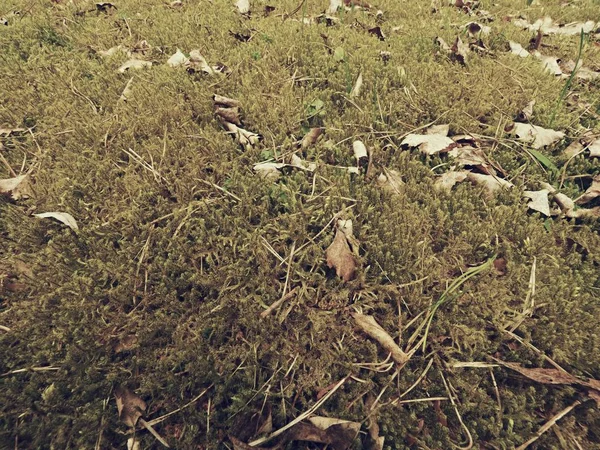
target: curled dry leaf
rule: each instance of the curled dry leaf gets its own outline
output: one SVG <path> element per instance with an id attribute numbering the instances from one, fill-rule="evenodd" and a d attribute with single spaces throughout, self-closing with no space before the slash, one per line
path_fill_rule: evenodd
<path id="1" fill-rule="evenodd" d="M 384 169 L 384 173 L 380 174 L 377 180 L 378 185 L 382 187 L 382 189 L 392 194 L 400 194 L 402 191 L 402 187 L 404 183 L 401 176 L 399 172 L 393 169 Z"/>
<path id="2" fill-rule="evenodd" d="M 186 65 L 189 71 L 194 72 L 203 72 L 209 75 L 213 75 L 219 72 L 226 72 L 226 70 L 218 69 L 210 66 L 204 57 L 197 48 L 190 51 L 189 59 Z"/>
<path id="3" fill-rule="evenodd" d="M 600 218 L 600 207 L 596 207 L 588 209 L 582 208 L 576 209 L 574 201 L 566 195 L 561 193 L 554 193 L 554 200 L 558 205 L 561 211 L 566 217 L 578 219 L 587 218 L 593 219 Z"/>
<path id="4" fill-rule="evenodd" d="M 404 365 L 409 360 L 409 356 L 398 346 L 394 340 L 377 322 L 373 316 L 356 313 L 352 313 L 353 317 L 357 325 L 368 335 L 379 343 L 384 349 L 390 353 L 393 360 L 400 365 Z"/>
<path id="5" fill-rule="evenodd" d="M 590 20 L 583 23 L 581 22 L 575 22 L 561 25 L 554 22 L 550 17 L 546 16 L 546 17 L 539 19 L 535 22 L 531 23 L 524 19 L 516 19 L 512 21 L 515 26 L 532 31 L 540 31 L 544 34 L 552 34 L 569 35 L 573 36 L 578 35 L 583 31 L 583 33 L 589 33 L 595 30 L 600 24 Z"/>
<path id="6" fill-rule="evenodd" d="M 362 141 L 357 140 L 353 142 L 353 150 L 354 156 L 357 162 L 357 166 L 361 166 L 364 162 L 368 162 L 368 152 L 366 147 Z"/>
<path id="7" fill-rule="evenodd" d="M 530 56 L 530 54 L 522 45 L 518 43 L 513 41 L 509 41 L 509 44 L 511 53 L 516 55 L 522 58 L 525 58 Z"/>
<path id="8" fill-rule="evenodd" d="M 481 148 L 477 148 L 470 145 L 457 147 L 447 153 L 455 159 L 455 163 L 460 166 L 470 166 L 478 168 L 481 171 L 486 174 L 491 174 L 491 166 L 487 160 L 484 152 Z"/>
<path id="9" fill-rule="evenodd" d="M 443 174 L 438 178 L 436 180 L 434 184 L 435 189 L 443 191 L 450 192 L 453 187 L 458 183 L 462 182 L 467 179 L 468 171 L 451 171 Z"/>
<path id="10" fill-rule="evenodd" d="M 357 260 L 353 252 L 351 245 L 355 240 L 352 230 L 352 221 L 339 219 L 336 224 L 336 230 L 334 239 L 331 245 L 327 248 L 326 253 L 327 264 L 329 268 L 335 268 L 337 275 L 345 281 L 349 281 L 355 278 L 358 265 Z"/>
<path id="11" fill-rule="evenodd" d="M 350 98 L 355 98 L 359 96 L 362 88 L 363 81 L 363 77 L 362 73 L 363 72 L 359 73 L 358 77 L 349 95 Z"/>
<path id="12" fill-rule="evenodd" d="M 458 36 L 451 48 L 451 59 L 457 61 L 461 64 L 465 65 L 467 62 L 467 56 L 469 52 L 469 46 L 464 43 Z"/>
<path id="13" fill-rule="evenodd" d="M 233 123 L 238 126 L 242 126 L 240 115 L 240 111 L 238 107 L 216 107 L 215 114 L 227 122 Z"/>
<path id="14" fill-rule="evenodd" d="M 293 154 L 290 159 L 290 166 L 311 172 L 313 172 L 316 168 L 316 163 L 312 162 L 308 163 L 301 158 L 297 155 Z"/>
<path id="15" fill-rule="evenodd" d="M 12 178 L 0 180 L 0 194 L 4 194 L 15 200 L 25 199 L 31 197 L 31 191 L 29 183 L 29 176 L 26 174 Z"/>
<path id="16" fill-rule="evenodd" d="M 431 155 L 442 152 L 446 152 L 450 150 L 455 146 L 455 142 L 447 136 L 449 129 L 448 125 L 439 125 L 430 128 L 425 135 L 415 134 L 410 134 L 405 137 L 401 143 L 401 146 L 416 147 L 424 154 Z"/>
<path id="17" fill-rule="evenodd" d="M 250 4 L 249 0 L 237 0 L 235 4 L 240 14 L 245 14 L 249 13 L 250 9 Z"/>
<path id="18" fill-rule="evenodd" d="M 78 231 L 78 226 L 75 219 L 71 214 L 63 212 L 49 212 L 43 213 L 34 214 L 35 217 L 40 218 L 51 218 L 57 220 L 70 228 L 74 231 Z"/>
<path id="19" fill-rule="evenodd" d="M 543 189 L 538 191 L 524 191 L 523 195 L 531 200 L 528 204 L 528 208 L 541 213 L 546 216 L 550 216 L 550 209 L 548 195 L 551 192 L 547 189 Z"/>
<path id="20" fill-rule="evenodd" d="M 131 77 L 124 88 L 120 97 L 119 100 L 124 102 L 128 101 L 131 97 L 132 93 L 132 83 L 134 78 L 132 77 Z"/>
<path id="21" fill-rule="evenodd" d="M 471 172 L 467 172 L 467 179 L 472 182 L 472 183 L 483 187 L 488 195 L 488 196 L 492 196 L 503 189 L 512 188 L 513 184 L 506 180 L 496 177 L 498 176 L 481 174 Z"/>
<path id="22" fill-rule="evenodd" d="M 119 416 L 119 419 L 129 427 L 135 427 L 146 408 L 146 403 L 141 398 L 125 388 L 117 387 L 114 392 Z"/>
<path id="23" fill-rule="evenodd" d="M 592 183 L 589 187 L 585 192 L 585 193 L 575 200 L 575 204 L 581 205 L 589 202 L 599 197 L 600 195 L 600 175 L 596 175 L 593 179 Z"/>
<path id="24" fill-rule="evenodd" d="M 596 138 L 596 139 L 587 145 L 586 148 L 589 152 L 589 156 L 592 157 L 600 157 L 600 138 Z"/>
<path id="25" fill-rule="evenodd" d="M 318 127 L 316 128 L 311 128 L 308 132 L 303 138 L 301 142 L 301 148 L 306 149 L 316 144 L 319 138 L 322 134 L 325 128 Z"/>
<path id="26" fill-rule="evenodd" d="M 531 100 L 524 109 L 518 113 L 517 118 L 517 122 L 528 122 L 532 119 L 533 115 L 533 108 L 535 104 L 535 100 Z"/>
<path id="27" fill-rule="evenodd" d="M 474 37 L 479 34 L 482 35 L 486 36 L 490 34 L 491 32 L 491 27 L 484 25 L 481 24 L 477 22 L 469 22 L 469 23 L 465 25 L 465 27 L 469 34 L 473 37 Z"/>
<path id="28" fill-rule="evenodd" d="M 123 73 L 131 69 L 141 69 L 145 68 L 150 67 L 152 66 L 152 62 L 138 59 L 131 59 L 127 61 L 124 64 L 119 67 L 118 72 Z"/>
<path id="29" fill-rule="evenodd" d="M 167 64 L 171 67 L 176 67 L 185 66 L 189 64 L 189 60 L 182 51 L 178 48 L 174 54 L 167 60 Z"/>
<path id="30" fill-rule="evenodd" d="M 514 122 L 509 132 L 517 138 L 520 142 L 530 143 L 532 148 L 537 149 L 554 144 L 566 135 L 562 132 L 543 128 L 538 126 L 525 123 Z"/>

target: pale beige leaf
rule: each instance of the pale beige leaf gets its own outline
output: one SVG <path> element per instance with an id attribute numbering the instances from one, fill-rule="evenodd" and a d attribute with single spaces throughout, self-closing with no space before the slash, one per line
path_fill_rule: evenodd
<path id="1" fill-rule="evenodd" d="M 450 124 L 440 124 L 436 125 L 433 125 L 428 128 L 425 132 L 426 135 L 434 135 L 447 136 L 449 132 L 450 128 Z"/>
<path id="2" fill-rule="evenodd" d="M 378 185 L 382 187 L 386 191 L 392 194 L 401 194 L 404 183 L 401 176 L 399 172 L 393 169 L 384 169 L 384 173 L 380 174 L 377 180 Z"/>
<path id="3" fill-rule="evenodd" d="M 117 387 L 114 392 L 119 416 L 119 419 L 129 427 L 135 427 L 135 426 L 142 415 L 146 408 L 146 403 L 138 396 L 125 388 Z"/>
<path id="4" fill-rule="evenodd" d="M 532 144 L 531 145 L 535 150 L 553 144 L 561 139 L 566 135 L 562 132 L 543 128 L 538 126 L 525 123 L 514 122 L 511 134 L 515 135 L 519 141 Z"/>
<path id="5" fill-rule="evenodd" d="M 525 58 L 530 56 L 530 54 L 522 45 L 518 43 L 513 41 L 509 41 L 509 44 L 511 52 L 512 53 L 522 58 Z"/>
<path id="6" fill-rule="evenodd" d="M 120 97 L 119 100 L 122 101 L 126 102 L 127 101 L 131 98 L 132 94 L 132 83 L 134 78 L 132 77 L 131 77 L 124 88 Z"/>
<path id="7" fill-rule="evenodd" d="M 451 171 L 443 174 L 438 178 L 436 180 L 434 184 L 434 188 L 443 191 L 450 192 L 453 187 L 458 183 L 462 182 L 467 179 L 468 171 Z"/>
<path id="8" fill-rule="evenodd" d="M 571 158 L 583 152 L 584 150 L 584 146 L 581 142 L 580 140 L 575 140 L 577 141 L 573 141 L 563 152 L 563 155 L 567 158 Z"/>
<path id="9" fill-rule="evenodd" d="M 562 75 L 562 70 L 559 64 L 558 58 L 551 56 L 546 55 L 542 55 L 539 51 L 536 51 L 532 54 L 541 61 L 545 69 L 550 73 L 556 76 Z"/>
<path id="10" fill-rule="evenodd" d="M 589 156 L 592 157 L 600 157 L 600 137 L 595 140 L 586 147 L 586 149 L 590 151 Z"/>
<path id="11" fill-rule="evenodd" d="M 150 67 L 152 66 L 152 62 L 138 59 L 131 59 L 127 61 L 124 64 L 119 67 L 118 72 L 123 73 L 131 69 L 141 69 L 145 68 Z"/>
<path id="12" fill-rule="evenodd" d="M 71 214 L 63 212 L 49 212 L 45 213 L 32 214 L 38 218 L 51 218 L 57 220 L 70 228 L 75 231 L 79 229 L 75 219 Z"/>
<path id="13" fill-rule="evenodd" d="M 213 75 L 217 73 L 208 63 L 204 57 L 198 49 L 190 50 L 190 54 L 188 62 L 186 65 L 191 71 L 200 72 L 204 72 L 210 75 Z"/>
<path id="14" fill-rule="evenodd" d="M 528 122 L 532 119 L 533 115 L 533 108 L 535 104 L 535 100 L 531 100 L 527 105 L 520 113 L 519 111 L 518 120 L 520 122 Z"/>
<path id="15" fill-rule="evenodd" d="M 25 175 L 20 175 L 16 177 L 7 179 L 0 179 L 0 194 L 5 194 L 9 196 L 14 200 L 26 199 L 31 196 L 32 192 L 29 183 L 29 177 L 26 173 Z"/>
<path id="16" fill-rule="evenodd" d="M 468 45 L 463 42 L 459 37 L 457 37 L 451 49 L 454 59 L 458 61 L 462 64 L 467 64 L 467 58 L 469 51 Z"/>
<path id="17" fill-rule="evenodd" d="M 408 355 L 398 346 L 394 340 L 377 322 L 373 316 L 357 313 L 352 313 L 353 317 L 358 326 L 368 335 L 379 343 L 384 349 L 390 353 L 393 360 L 400 365 L 404 365 L 409 359 Z"/>
<path id="18" fill-rule="evenodd" d="M 351 430 L 358 434 L 361 427 L 361 423 L 342 419 L 334 418 L 319 416 L 312 416 L 307 420 L 321 430 L 326 430 L 332 426 L 338 425 L 342 427 L 340 428 Z"/>
<path id="19" fill-rule="evenodd" d="M 247 14 L 250 10 L 250 4 L 249 0 L 237 0 L 235 4 L 236 8 L 237 7 L 240 14 Z"/>
<path id="20" fill-rule="evenodd" d="M 327 14 L 335 14 L 338 10 L 338 9 L 342 7 L 343 3 L 343 0 L 330 0 L 329 6 L 327 10 Z"/>
<path id="21" fill-rule="evenodd" d="M 359 96 L 362 88 L 363 82 L 363 76 L 361 71 L 349 95 L 350 98 L 354 98 Z"/>
<path id="22" fill-rule="evenodd" d="M 445 135 L 443 134 L 428 134 L 424 135 L 414 134 L 408 134 L 401 143 L 402 146 L 417 147 L 423 154 L 430 155 L 449 150 L 454 145 L 454 141 Z"/>
<path id="23" fill-rule="evenodd" d="M 297 155 L 293 154 L 290 159 L 290 166 L 311 172 L 312 172 L 317 169 L 315 168 L 317 167 L 316 163 L 312 162 L 308 163 L 301 158 Z"/>
<path id="24" fill-rule="evenodd" d="M 184 66 L 188 64 L 189 64 L 189 60 L 182 51 L 178 48 L 174 54 L 167 60 L 167 65 L 174 68 L 177 67 Z"/>
<path id="25" fill-rule="evenodd" d="M 478 174 L 479 173 L 467 172 L 467 179 L 475 184 L 483 187 L 490 197 L 503 189 L 507 189 L 513 187 L 513 184 L 506 180 L 497 177 L 492 175 Z"/>
<path id="26" fill-rule="evenodd" d="M 126 53 L 127 51 L 122 45 L 118 45 L 108 49 L 108 50 L 104 51 L 102 50 L 98 51 L 98 54 L 103 57 L 108 57 L 112 56 L 118 52 L 121 52 Z"/>
<path id="27" fill-rule="evenodd" d="M 283 163 L 265 162 L 267 163 L 258 163 L 253 166 L 253 170 L 263 178 L 271 180 L 275 180 L 279 178 L 281 174 L 280 169 L 287 165 Z"/>
<path id="28" fill-rule="evenodd" d="M 353 142 L 353 150 L 354 156 L 358 163 L 361 158 L 368 158 L 368 152 L 366 147 L 362 141 L 358 140 L 357 140 Z"/>
<path id="29" fill-rule="evenodd" d="M 528 204 L 528 208 L 541 213 L 546 216 L 550 216 L 550 208 L 548 196 L 549 192 L 546 188 L 538 191 L 524 191 L 523 195 L 531 200 Z"/>

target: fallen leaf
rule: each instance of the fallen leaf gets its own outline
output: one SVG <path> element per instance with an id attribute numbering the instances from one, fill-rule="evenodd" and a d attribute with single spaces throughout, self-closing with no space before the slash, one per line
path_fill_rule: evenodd
<path id="1" fill-rule="evenodd" d="M 117 387 L 114 392 L 117 405 L 119 419 L 130 427 L 135 427 L 146 408 L 146 403 L 141 398 L 125 388 Z"/>
<path id="2" fill-rule="evenodd" d="M 203 56 L 198 49 L 190 50 L 190 55 L 186 66 L 190 72 L 203 72 L 212 75 L 218 71 L 211 67 Z"/>
<path id="3" fill-rule="evenodd" d="M 319 138 L 324 131 L 324 128 L 319 127 L 315 128 L 311 128 L 302 139 L 301 146 L 302 149 L 306 149 L 316 144 Z"/>
<path id="4" fill-rule="evenodd" d="M 600 175 L 596 175 L 593 179 L 592 183 L 585 192 L 585 193 L 576 199 L 575 202 L 576 204 L 581 205 L 589 202 L 595 199 L 600 196 Z"/>
<path id="5" fill-rule="evenodd" d="M 552 74 L 556 76 L 562 75 L 562 70 L 559 64 L 558 58 L 551 56 L 543 55 L 538 51 L 536 51 L 531 54 L 539 59 L 542 63 L 545 69 Z"/>
<path id="6" fill-rule="evenodd" d="M 127 450 L 140 450 L 140 441 L 136 437 L 132 437 L 127 440 Z"/>
<path id="7" fill-rule="evenodd" d="M 335 268 L 337 275 L 345 281 L 349 281 L 355 278 L 358 264 L 355 256 L 350 245 L 350 239 L 353 238 L 352 229 L 352 222 L 349 220 L 343 220 L 339 219 L 336 224 L 336 230 L 334 239 L 331 245 L 327 248 L 326 253 L 327 264 L 329 268 Z"/>
<path id="8" fill-rule="evenodd" d="M 513 41 L 509 41 L 509 45 L 510 47 L 511 53 L 516 55 L 522 58 L 530 57 L 530 53 L 518 43 Z"/>
<path id="9" fill-rule="evenodd" d="M 493 175 L 477 174 L 479 173 L 467 172 L 467 179 L 473 183 L 482 186 L 490 197 L 503 189 L 505 189 L 513 187 L 513 184 L 506 180 L 497 177 Z"/>
<path id="10" fill-rule="evenodd" d="M 25 128 L 0 128 L 0 136 L 4 137 L 8 137 L 14 134 L 20 134 L 25 132 L 28 130 Z"/>
<path id="11" fill-rule="evenodd" d="M 363 72 L 359 73 L 358 77 L 349 95 L 350 98 L 355 98 L 359 96 L 360 94 L 363 82 L 363 77 L 362 73 Z"/>
<path id="12" fill-rule="evenodd" d="M 131 98 L 132 92 L 132 83 L 134 78 L 132 77 L 131 77 L 123 90 L 121 95 L 119 99 L 121 101 L 127 101 Z"/>
<path id="13" fill-rule="evenodd" d="M 59 221 L 73 230 L 78 232 L 78 226 L 75 219 L 71 214 L 62 212 L 48 212 L 46 213 L 42 213 L 34 214 L 32 215 L 38 218 L 52 218 Z"/>
<path id="14" fill-rule="evenodd" d="M 341 428 L 348 429 L 354 431 L 357 435 L 361 427 L 361 422 L 354 422 L 347 420 L 340 419 L 320 416 L 313 416 L 308 419 L 308 421 L 317 427 L 322 430 L 326 430 L 331 427 L 337 425 L 341 425 Z"/>
<path id="15" fill-rule="evenodd" d="M 141 69 L 145 68 L 150 67 L 152 66 L 152 62 L 138 59 L 131 59 L 127 61 L 124 64 L 119 67 L 118 72 L 123 73 L 124 73 L 128 70 L 133 69 Z"/>
<path id="16" fill-rule="evenodd" d="M 215 114 L 225 121 L 232 123 L 236 125 L 241 126 L 240 111 L 238 107 L 216 107 L 215 110 Z"/>
<path id="17" fill-rule="evenodd" d="M 416 147 L 424 154 L 431 155 L 442 152 L 447 152 L 455 146 L 455 142 L 451 138 L 447 137 L 448 131 L 448 125 L 438 125 L 429 129 L 427 133 L 423 135 L 417 134 L 408 134 L 401 143 L 401 146 Z"/>
<path id="18" fill-rule="evenodd" d="M 126 336 L 117 342 L 113 347 L 114 353 L 119 353 L 131 350 L 137 346 L 138 339 L 136 335 L 131 334 Z"/>
<path id="19" fill-rule="evenodd" d="M 540 31 L 545 34 L 555 34 L 571 36 L 579 35 L 582 31 L 587 34 L 595 30 L 600 24 L 593 21 L 579 22 L 574 22 L 561 25 L 556 23 L 548 16 L 540 19 L 533 23 L 533 24 L 524 19 L 516 19 L 511 22 L 516 26 L 533 31 Z"/>
<path id="20" fill-rule="evenodd" d="M 26 173 L 25 175 L 20 175 L 16 177 L 7 179 L 0 179 L 0 194 L 4 194 L 10 197 L 14 200 L 17 200 L 29 198 L 32 194 L 29 183 L 29 177 Z"/>
<path id="21" fill-rule="evenodd" d="M 116 11 L 117 7 L 115 5 L 109 2 L 97 2 L 95 5 L 98 11 L 107 13 L 111 11 L 109 10 L 115 9 Z"/>
<path id="22" fill-rule="evenodd" d="M 528 122 L 532 119 L 533 115 L 533 108 L 535 104 L 535 100 L 531 100 L 524 109 L 518 113 L 517 118 L 517 122 Z"/>
<path id="23" fill-rule="evenodd" d="M 514 122 L 511 129 L 509 130 L 511 134 L 515 135 L 520 142 L 530 143 L 534 149 L 539 149 L 545 146 L 551 145 L 563 138 L 566 135 L 562 132 L 543 128 L 538 126 L 525 123 Z"/>
<path id="24" fill-rule="evenodd" d="M 563 152 L 563 155 L 567 158 L 571 158 L 576 156 L 579 154 L 584 152 L 584 146 L 581 142 L 580 140 L 575 140 L 577 141 L 573 141 Z"/>
<path id="25" fill-rule="evenodd" d="M 357 166 L 361 166 L 363 162 L 363 161 L 367 160 L 368 162 L 368 152 L 366 147 L 362 141 L 358 140 L 357 140 L 353 142 L 353 150 L 354 156 L 357 162 Z"/>
<path id="26" fill-rule="evenodd" d="M 329 14 L 333 14 L 337 13 L 338 9 L 341 8 L 343 3 L 342 0 L 330 0 L 329 6 L 327 10 L 328 15 Z"/>
<path id="27" fill-rule="evenodd" d="M 586 149 L 590 151 L 589 156 L 592 157 L 600 157 L 600 138 L 597 138 L 586 146 Z"/>
<path id="28" fill-rule="evenodd" d="M 258 134 L 254 133 L 240 127 L 232 123 L 222 120 L 228 132 L 234 136 L 238 143 L 247 149 L 251 148 L 259 142 L 262 137 Z"/>
<path id="29" fill-rule="evenodd" d="M 570 73 L 575 72 L 575 77 L 582 80 L 593 80 L 600 77 L 600 72 L 592 70 L 587 67 L 583 67 L 583 61 L 579 59 L 579 63 L 576 65 L 575 61 L 571 60 L 567 60 L 569 61 L 560 62 L 560 66 L 563 72 L 566 72 L 564 77 L 570 77 Z"/>
<path id="30" fill-rule="evenodd" d="M 312 162 L 311 163 L 307 163 L 303 160 L 297 155 L 293 154 L 290 159 L 290 166 L 311 172 L 312 172 L 317 169 L 316 168 L 316 163 Z"/>
<path id="31" fill-rule="evenodd" d="M 585 380 L 558 369 L 531 368 L 525 368 L 516 363 L 510 363 L 491 357 L 494 360 L 503 366 L 515 371 L 533 381 L 544 384 L 559 385 L 577 385 L 590 388 L 596 391 L 600 391 L 600 381 L 589 378 Z"/>
<path id="32" fill-rule="evenodd" d="M 380 174 L 377 180 L 378 185 L 382 187 L 386 191 L 392 194 L 400 194 L 402 191 L 402 187 L 404 183 L 399 172 L 393 169 L 384 169 L 384 173 Z"/>
<path id="33" fill-rule="evenodd" d="M 171 67 L 177 67 L 184 66 L 188 65 L 190 61 L 180 49 L 177 49 L 175 53 L 167 60 L 167 64 Z"/>
<path id="34" fill-rule="evenodd" d="M 377 37 L 381 41 L 385 41 L 385 35 L 381 29 L 380 25 L 367 30 L 368 32 L 369 33 Z"/>
<path id="35" fill-rule="evenodd" d="M 467 63 L 467 54 L 469 53 L 469 49 L 468 45 L 464 44 L 460 37 L 457 37 L 452 47 L 451 46 L 452 59 L 453 59 L 464 65 Z"/>
<path id="36" fill-rule="evenodd" d="M 409 356 L 398 346 L 394 340 L 377 322 L 373 316 L 357 313 L 353 313 L 352 316 L 359 327 L 368 335 L 379 343 L 384 349 L 390 353 L 393 360 L 398 364 L 402 366 L 409 360 Z"/>
<path id="37" fill-rule="evenodd" d="M 531 200 L 528 204 L 528 208 L 541 213 L 546 216 L 550 216 L 550 208 L 549 204 L 548 195 L 551 192 L 546 189 L 544 189 L 537 191 L 524 191 L 523 195 Z"/>
<path id="38" fill-rule="evenodd" d="M 493 263 L 493 269 L 496 274 L 500 276 L 506 275 L 507 271 L 507 262 L 506 258 L 502 257 L 498 257 L 500 258 L 495 259 Z"/>
<path id="39" fill-rule="evenodd" d="M 250 5 L 249 0 L 237 0 L 235 6 L 237 7 L 240 14 L 245 14 L 249 13 L 250 9 Z"/>
<path id="40" fill-rule="evenodd" d="M 473 37 L 479 34 L 486 36 L 490 34 L 491 30 L 491 27 L 484 25 L 481 24 L 477 22 L 470 22 L 465 25 L 465 27 L 469 34 Z"/>
<path id="41" fill-rule="evenodd" d="M 279 178 L 281 174 L 280 170 L 287 165 L 283 163 L 265 162 L 267 163 L 258 163 L 253 166 L 253 170 L 259 174 L 263 178 L 270 180 L 275 180 Z"/>
<path id="42" fill-rule="evenodd" d="M 455 163 L 459 166 L 469 166 L 474 167 L 486 174 L 490 174 L 491 170 L 490 171 L 491 166 L 487 160 L 484 152 L 481 148 L 477 148 L 469 145 L 457 147 L 448 152 L 448 155 L 455 158 Z"/>
<path id="43" fill-rule="evenodd" d="M 112 56 L 118 52 L 120 51 L 127 54 L 127 50 L 121 45 L 116 46 L 112 47 L 105 51 L 102 50 L 98 51 L 98 54 L 103 57 L 108 57 Z"/>
<path id="44" fill-rule="evenodd" d="M 213 97 L 213 101 L 216 105 L 220 107 L 224 107 L 241 108 L 241 103 L 237 100 L 216 94 L 214 94 Z"/>
<path id="45" fill-rule="evenodd" d="M 468 171 L 451 171 L 443 174 L 437 178 L 434 184 L 435 189 L 443 191 L 450 192 L 453 187 L 458 183 L 462 182 L 467 179 Z"/>

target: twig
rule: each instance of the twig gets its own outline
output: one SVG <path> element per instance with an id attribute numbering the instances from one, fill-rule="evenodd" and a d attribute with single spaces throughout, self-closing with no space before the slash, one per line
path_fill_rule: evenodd
<path id="1" fill-rule="evenodd" d="M 186 408 L 196 402 L 210 390 L 214 385 L 212 382 L 208 387 L 193 399 L 181 407 L 164 415 L 152 420 L 147 422 L 151 426 L 155 425 L 163 421 L 168 417 Z"/>
<path id="2" fill-rule="evenodd" d="M 298 289 L 298 287 L 296 287 L 269 306 L 266 310 L 261 313 L 260 316 L 263 319 L 267 317 L 276 309 L 282 304 L 286 301 L 292 298 L 296 293 Z"/>
<path id="3" fill-rule="evenodd" d="M 576 407 L 581 404 L 581 401 L 577 400 L 572 404 L 564 409 L 554 416 L 547 422 L 542 426 L 534 436 L 524 443 L 514 450 L 524 450 L 530 445 L 536 441 L 547 431 L 553 426 L 563 417 Z"/>
<path id="4" fill-rule="evenodd" d="M 309 417 L 323 405 L 348 379 L 348 375 L 341 380 L 325 395 L 310 408 L 295 419 L 290 422 L 286 425 L 267 436 L 253 441 L 248 444 L 253 447 L 259 445 L 272 439 L 280 435 L 300 422 Z"/>
<path id="5" fill-rule="evenodd" d="M 60 367 L 33 367 L 31 368 L 17 369 L 4 373 L 0 376 L 7 376 L 13 374 L 22 373 L 30 371 L 38 372 L 51 371 L 55 371 L 60 370 Z"/>
<path id="6" fill-rule="evenodd" d="M 151 425 L 142 418 L 139 418 L 138 421 L 140 423 L 164 446 L 168 448 L 170 448 L 170 447 L 166 441 L 157 433 Z"/>

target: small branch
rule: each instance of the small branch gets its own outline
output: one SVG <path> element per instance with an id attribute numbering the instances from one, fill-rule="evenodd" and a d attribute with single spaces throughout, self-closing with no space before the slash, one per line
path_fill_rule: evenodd
<path id="1" fill-rule="evenodd" d="M 514 450 L 524 450 L 530 445 L 536 441 L 547 431 L 559 421 L 563 417 L 576 407 L 582 403 L 578 400 L 572 404 L 558 413 L 542 426 L 534 436 Z"/>

